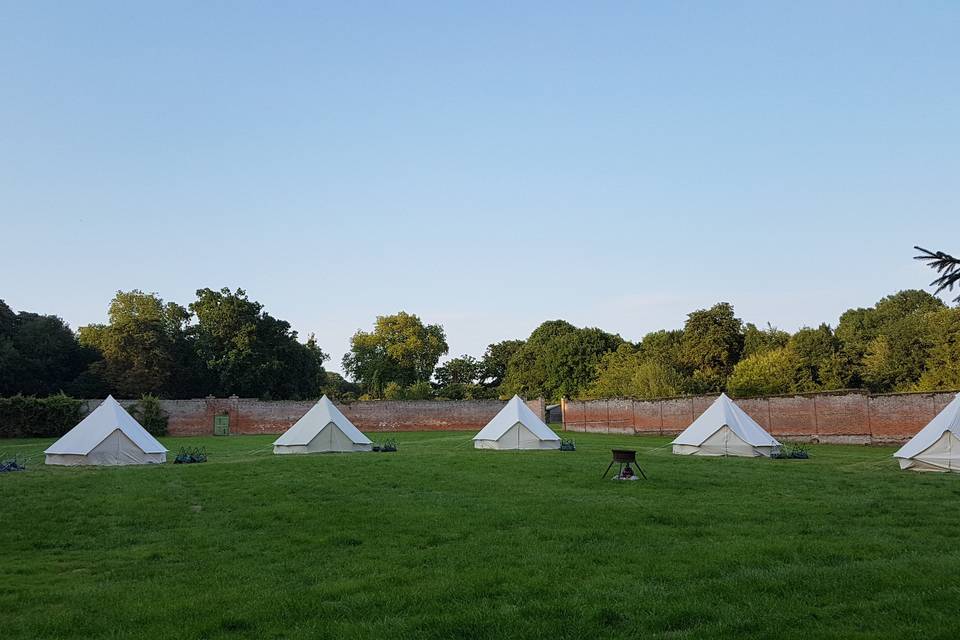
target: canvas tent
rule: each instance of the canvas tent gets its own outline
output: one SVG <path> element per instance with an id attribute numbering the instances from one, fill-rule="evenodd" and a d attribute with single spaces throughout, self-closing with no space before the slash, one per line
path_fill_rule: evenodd
<path id="1" fill-rule="evenodd" d="M 769 456 L 780 448 L 780 443 L 751 418 L 724 393 L 715 402 L 672 442 L 674 454 L 708 456 Z"/>
<path id="2" fill-rule="evenodd" d="M 368 451 L 372 450 L 372 442 L 354 426 L 332 402 L 324 395 L 309 411 L 273 443 L 275 454 L 303 454 L 310 453 Z"/>
<path id="3" fill-rule="evenodd" d="M 473 439 L 475 448 L 482 449 L 559 449 L 562 441 L 516 394 L 501 410 Z"/>
<path id="4" fill-rule="evenodd" d="M 45 451 L 45 463 L 51 465 L 94 465 L 105 466 L 165 463 L 167 450 L 134 419 L 112 396 L 108 396 L 98 407 Z"/>
<path id="5" fill-rule="evenodd" d="M 960 472 L 960 393 L 929 423 L 893 455 L 899 460 L 901 469 L 908 469 L 920 471 Z"/>

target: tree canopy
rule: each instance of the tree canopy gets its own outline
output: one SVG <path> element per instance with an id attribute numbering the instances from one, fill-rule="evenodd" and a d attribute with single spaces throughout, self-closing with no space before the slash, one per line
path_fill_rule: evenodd
<path id="1" fill-rule="evenodd" d="M 97 353 L 78 343 L 73 333 L 65 322 L 56 316 L 25 312 L 15 313 L 4 301 L 0 299 L 0 395 L 14 395 L 20 393 L 34 395 L 51 395 L 62 391 L 73 393 L 82 388 L 84 372 L 97 357 Z"/>
<path id="2" fill-rule="evenodd" d="M 315 397 L 326 381 L 323 363 L 328 357 L 318 346 L 314 337 L 310 336 L 306 344 L 301 344 L 288 322 L 275 318 L 264 311 L 261 304 L 250 300 L 241 288 L 233 292 L 226 288 L 216 291 L 207 288 L 196 291 L 197 300 L 188 306 L 198 321 L 192 329 L 195 339 L 196 351 L 204 376 L 204 385 L 212 394 L 285 398 Z"/>
<path id="3" fill-rule="evenodd" d="M 97 397 L 110 393 L 122 397 L 139 397 L 150 394 L 171 398 L 237 395 L 266 398 L 317 398 L 327 381 L 322 363 L 328 358 L 312 336 L 303 344 L 287 322 L 269 316 L 258 302 L 249 300 L 244 291 L 200 289 L 196 301 L 185 307 L 139 290 L 117 291 L 108 308 L 108 323 L 81 326 L 76 335 L 58 318 L 27 313 L 15 314 L 0 302 L 0 382 L 3 394 L 21 393 L 43 395 L 62 390 L 81 397 Z"/>
<path id="4" fill-rule="evenodd" d="M 682 328 L 649 332 L 634 344 L 599 328 L 582 328 L 560 319 L 543 322 L 525 339 L 505 340 L 488 345 L 481 358 L 467 353 L 438 364 L 449 351 L 443 327 L 406 312 L 377 317 L 372 330 L 355 332 L 342 362 L 347 377 L 323 369 L 327 356 L 312 335 L 303 343 L 288 322 L 272 316 L 243 290 L 203 288 L 187 307 L 139 290 L 117 292 L 108 309 L 108 323 L 82 326 L 75 335 L 60 318 L 23 311 L 16 313 L 0 300 L 0 394 L 49 394 L 61 391 L 85 397 L 154 395 L 172 398 L 232 395 L 281 399 L 317 398 L 322 392 L 342 400 L 377 398 L 414 399 L 473 399 L 519 395 L 546 399 L 623 396 L 649 398 L 724 391 L 740 396 L 861 388 L 877 392 L 960 390 L 960 307 L 947 307 L 940 299 L 922 290 L 906 290 L 884 297 L 872 306 L 844 311 L 835 329 L 826 323 L 789 332 L 740 320 L 729 302 L 690 312 Z"/>
<path id="5" fill-rule="evenodd" d="M 372 332 L 357 331 L 350 340 L 350 350 L 343 358 L 342 364 L 345 372 L 364 387 L 375 397 L 382 397 L 387 385 L 391 383 L 404 387 L 429 381 L 441 356 L 447 354 L 449 350 L 443 328 L 439 325 L 424 325 L 418 316 L 401 311 L 393 315 L 378 316 Z"/>
<path id="6" fill-rule="evenodd" d="M 681 356 L 683 363 L 691 375 L 691 390 L 698 392 L 711 392 L 723 390 L 726 380 L 739 360 L 744 346 L 743 322 L 735 316 L 733 306 L 725 302 L 721 302 L 708 309 L 697 310 L 689 314 L 683 330 L 681 341 Z"/>
<path id="7" fill-rule="evenodd" d="M 555 320 L 542 323 L 517 350 L 510 359 L 501 388 L 502 395 L 518 394 L 531 397 L 541 396 L 551 399 L 579 395 L 594 380 L 596 368 L 604 354 L 618 348 L 623 342 L 620 336 L 608 333 L 596 328 L 578 328 L 563 320 Z"/>
<path id="8" fill-rule="evenodd" d="M 154 393 L 176 396 L 178 387 L 185 382 L 184 375 L 188 376 L 188 323 L 191 315 L 185 308 L 174 303 L 165 303 L 155 295 L 134 290 L 127 292 L 118 291 L 110 304 L 108 313 L 109 323 L 81 327 L 78 334 L 80 344 L 99 352 L 103 360 L 95 366 L 95 370 L 113 392 L 122 397 L 139 397 L 145 394 Z"/>

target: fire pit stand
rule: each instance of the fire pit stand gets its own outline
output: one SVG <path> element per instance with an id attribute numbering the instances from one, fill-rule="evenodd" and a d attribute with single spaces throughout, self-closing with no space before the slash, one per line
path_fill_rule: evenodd
<path id="1" fill-rule="evenodd" d="M 640 475 L 646 480 L 646 476 L 636 459 L 636 450 L 624 450 L 612 449 L 613 456 L 612 460 L 603 474 L 602 478 L 606 477 L 611 467 L 615 464 L 620 464 L 617 476 L 622 477 L 625 468 L 632 470 L 631 465 L 635 466 Z"/>

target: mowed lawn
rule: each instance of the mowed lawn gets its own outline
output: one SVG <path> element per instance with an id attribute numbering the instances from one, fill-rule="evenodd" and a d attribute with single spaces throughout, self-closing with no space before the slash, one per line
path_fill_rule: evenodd
<path id="1" fill-rule="evenodd" d="M 180 446 L 206 445 L 209 463 L 125 468 L 48 468 L 39 453 L 50 441 L 0 441 L 0 452 L 34 456 L 28 472 L 0 475 L 0 633 L 5 638 L 854 638 L 956 638 L 960 633 L 960 476 L 899 472 L 888 447 L 814 446 L 810 461 L 689 458 L 669 454 L 668 439 L 575 434 L 578 452 L 476 452 L 467 433 L 400 433 L 400 452 L 280 457 L 270 454 L 271 437 L 166 438 L 172 457 Z M 634 482 L 600 480 L 612 447 L 638 448 L 650 480 Z"/>

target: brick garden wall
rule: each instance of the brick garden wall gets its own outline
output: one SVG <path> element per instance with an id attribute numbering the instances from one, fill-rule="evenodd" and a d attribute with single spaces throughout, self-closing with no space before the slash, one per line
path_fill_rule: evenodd
<path id="1" fill-rule="evenodd" d="M 735 400 L 743 410 L 773 435 L 789 439 L 839 443 L 873 444 L 902 442 L 913 436 L 955 397 L 955 393 L 927 393 L 872 395 L 862 392 L 846 392 L 767 397 Z M 683 430 L 711 404 L 717 395 L 646 401 L 626 399 L 563 401 L 564 429 L 570 431 L 604 433 L 673 435 Z"/>
<path id="2" fill-rule="evenodd" d="M 175 436 L 212 435 L 215 415 L 230 415 L 230 434 L 279 434 L 284 432 L 313 406 L 314 401 L 266 401 L 234 397 L 181 400 L 161 400 L 162 409 L 169 415 L 169 434 Z M 461 401 L 370 401 L 336 405 L 362 431 L 423 431 L 446 430 L 479 431 L 506 403 L 498 400 L 465 400 Z M 526 401 L 531 410 L 543 419 L 545 411 L 545 401 L 540 398 Z M 86 400 L 85 414 L 96 407 L 101 400 Z M 136 400 L 119 400 L 123 406 L 130 407 Z"/>

